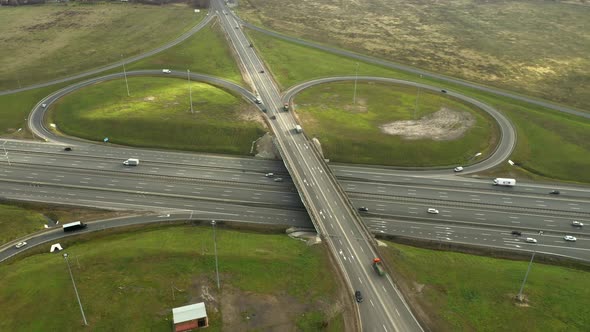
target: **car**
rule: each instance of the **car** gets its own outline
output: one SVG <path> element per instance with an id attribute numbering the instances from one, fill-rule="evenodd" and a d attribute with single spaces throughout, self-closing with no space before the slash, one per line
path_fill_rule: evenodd
<path id="1" fill-rule="evenodd" d="M 525 242 L 530 243 L 537 243 L 537 240 L 533 238 L 527 237 L 529 238 L 526 238 Z"/>
<path id="2" fill-rule="evenodd" d="M 261 73 L 265 73 L 265 71 L 263 70 L 258 71 Z"/>
<path id="3" fill-rule="evenodd" d="M 439 214 L 439 210 L 438 210 L 434 208 L 428 208 L 427 211 L 428 213 L 433 214 Z"/>
<path id="4" fill-rule="evenodd" d="M 522 234 L 522 232 L 521 231 L 517 231 L 515 230 L 510 233 L 513 235 L 521 236 Z"/>
<path id="5" fill-rule="evenodd" d="M 270 172 L 272 173 L 266 173 L 265 176 L 268 177 L 274 177 L 274 173 Z"/>
<path id="6" fill-rule="evenodd" d="M 253 47 L 253 44 L 251 43 L 250 42 L 249 47 Z"/>
<path id="7" fill-rule="evenodd" d="M 24 242 L 20 242 L 15 245 L 15 248 L 18 249 L 19 249 L 27 245 L 27 242 L 23 241 Z"/>
<path id="8" fill-rule="evenodd" d="M 171 73 L 171 70 L 169 69 L 163 69 L 162 72 L 165 73 Z"/>
<path id="9" fill-rule="evenodd" d="M 359 303 L 363 302 L 363 298 L 361 293 L 358 289 L 356 292 L 355 290 L 355 298 L 357 303 Z"/>
<path id="10" fill-rule="evenodd" d="M 276 119 L 276 116 L 274 115 L 273 114 L 270 118 L 274 120 Z"/>
<path id="11" fill-rule="evenodd" d="M 44 108 L 48 107 L 47 106 L 47 104 L 43 103 L 41 106 Z"/>
<path id="12" fill-rule="evenodd" d="M 239 26 L 236 26 L 235 29 L 239 29 Z"/>
<path id="13" fill-rule="evenodd" d="M 459 172 L 463 171 L 463 167 L 461 166 L 456 167 L 454 168 L 454 172 Z"/>
<path id="14" fill-rule="evenodd" d="M 578 221 L 572 221 L 572 225 L 578 227 L 582 227 L 584 224 Z"/>
<path id="15" fill-rule="evenodd" d="M 560 191 L 558 190 L 553 190 L 548 194 L 559 195 L 560 193 Z"/>
<path id="16" fill-rule="evenodd" d="M 262 111 L 263 113 L 267 113 L 267 109 L 265 108 L 263 108 Z"/>
<path id="17" fill-rule="evenodd" d="M 363 207 L 359 207 L 358 210 L 359 211 L 363 212 L 367 212 L 370 210 L 366 207 L 362 206 Z"/>
<path id="18" fill-rule="evenodd" d="M 577 240 L 576 237 L 569 235 L 565 235 L 564 238 L 565 241 L 569 241 L 574 242 Z"/>
<path id="19" fill-rule="evenodd" d="M 62 150 L 67 151 L 72 151 L 72 148 L 70 147 L 66 147 Z"/>
<path id="20" fill-rule="evenodd" d="M 274 182 L 283 182 L 283 178 L 276 178 L 275 177 Z"/>
<path id="21" fill-rule="evenodd" d="M 440 91 L 443 93 L 447 93 L 447 91 L 443 89 Z"/>

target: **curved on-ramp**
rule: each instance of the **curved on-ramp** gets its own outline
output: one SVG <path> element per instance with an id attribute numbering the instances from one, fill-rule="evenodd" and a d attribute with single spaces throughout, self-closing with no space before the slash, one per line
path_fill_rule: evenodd
<path id="1" fill-rule="evenodd" d="M 514 149 L 516 144 L 516 130 L 510 121 L 500 112 L 494 108 L 484 103 L 470 97 L 450 91 L 446 91 L 445 94 L 473 105 L 481 109 L 490 115 L 497 123 L 500 129 L 500 135 L 499 142 L 490 156 L 483 160 L 473 165 L 466 167 L 462 173 L 473 173 L 482 171 L 498 165 L 506 160 L 510 155 Z M 292 87 L 285 91 L 282 98 L 287 102 L 301 91 L 312 86 L 322 84 L 333 82 L 350 81 L 354 80 L 378 82 L 406 85 L 436 92 L 440 92 L 442 88 L 415 82 L 391 78 L 363 76 L 344 76 L 340 77 L 331 77 L 318 79 L 302 83 Z M 419 174 L 427 175 L 441 174 L 440 170 L 438 171 L 418 171 Z M 444 174 L 448 174 L 448 170 L 444 169 Z"/>

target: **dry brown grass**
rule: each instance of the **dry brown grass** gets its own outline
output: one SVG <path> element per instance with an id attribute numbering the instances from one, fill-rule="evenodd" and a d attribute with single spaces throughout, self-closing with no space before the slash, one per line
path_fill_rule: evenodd
<path id="1" fill-rule="evenodd" d="M 590 86 L 590 32 L 587 24 L 590 13 L 590 6 L 585 4 L 575 5 L 550 1 L 528 0 L 517 1 L 439 0 L 306 0 L 294 2 L 287 0 L 245 0 L 240 3 L 240 15 L 250 21 L 281 32 L 324 43 L 462 78 L 521 92 L 587 109 L 590 105 L 590 91 L 583 86 Z"/>

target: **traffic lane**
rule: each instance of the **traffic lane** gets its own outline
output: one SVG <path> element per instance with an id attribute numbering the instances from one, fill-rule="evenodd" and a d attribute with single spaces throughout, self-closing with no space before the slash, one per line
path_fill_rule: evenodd
<path id="1" fill-rule="evenodd" d="M 59 144 L 31 141 L 9 140 L 3 140 L 3 144 L 10 156 L 14 153 L 36 153 L 61 158 L 65 156 L 76 156 L 80 158 L 86 157 L 99 159 L 104 158 L 109 158 L 119 163 L 131 157 L 135 157 L 143 161 L 157 162 L 176 165 L 178 167 L 185 165 L 219 168 L 253 170 L 263 172 L 286 172 L 284 165 L 281 161 L 247 157 L 227 156 L 198 153 L 152 150 L 105 144 L 90 142 L 78 141 L 76 145 Z M 71 147 L 73 151 L 64 151 L 64 147 Z"/>
<path id="2" fill-rule="evenodd" d="M 196 217 L 213 217 L 223 220 L 240 222 L 246 221 L 264 224 L 306 227 L 310 227 L 311 223 L 305 209 L 277 209 L 267 206 L 263 207 L 212 201 L 197 200 L 189 198 L 169 197 L 155 197 L 139 193 L 133 194 L 114 192 L 103 192 L 94 190 L 61 188 L 57 187 L 49 191 L 35 186 L 15 184 L 9 186 L 3 185 L 0 181 L 0 197 L 5 199 L 82 206 L 112 210 L 155 211 L 172 213 L 181 212 L 191 212 Z"/>
<path id="3" fill-rule="evenodd" d="M 206 212 L 198 212 L 175 211 L 168 213 L 164 213 L 156 215 L 146 215 L 125 217 L 89 222 L 86 229 L 78 231 L 65 233 L 60 227 L 56 227 L 43 233 L 26 238 L 27 246 L 17 249 L 13 246 L 6 247 L 0 250 L 0 262 L 25 251 L 38 245 L 47 246 L 47 252 L 50 248 L 50 244 L 58 242 L 65 237 L 96 231 L 104 230 L 117 227 L 146 224 L 153 223 L 172 222 L 180 220 L 209 220 L 226 221 L 225 216 L 216 213 Z M 308 223 L 299 221 L 297 227 L 311 227 L 311 223 L 308 219 Z M 254 220 L 248 220 L 245 215 L 240 222 L 260 223 L 260 221 Z"/>
<path id="4" fill-rule="evenodd" d="M 14 153 L 10 157 L 10 167 L 30 167 L 49 166 L 63 168 L 68 168 L 78 172 L 85 170 L 107 172 L 122 172 L 136 174 L 145 174 L 175 177 L 184 177 L 198 179 L 235 181 L 249 183 L 265 183 L 269 180 L 265 178 L 265 174 L 271 173 L 276 174 L 276 178 L 288 179 L 288 173 L 284 170 L 268 170 L 268 172 L 247 170 L 243 168 L 239 169 L 226 168 L 213 165 L 201 166 L 180 166 L 172 164 L 145 161 L 141 160 L 138 166 L 126 166 L 122 164 L 121 160 L 110 159 L 106 156 L 101 158 L 92 159 L 70 155 L 50 156 L 34 154 Z"/>
<path id="5" fill-rule="evenodd" d="M 379 176 L 379 180 L 370 181 L 366 180 L 355 181 L 348 179 L 344 174 L 338 174 L 341 178 L 342 183 L 353 188 L 364 188 L 362 192 L 376 192 L 370 188 L 381 187 L 381 190 L 389 190 L 395 192 L 401 188 L 410 188 L 418 190 L 448 190 L 454 192 L 469 192 L 475 194 L 504 195 L 519 197 L 534 197 L 538 199 L 555 200 L 555 199 L 572 200 L 580 199 L 586 201 L 590 199 L 590 189 L 587 187 L 578 187 L 563 185 L 542 185 L 522 184 L 519 181 L 516 187 L 511 187 L 495 186 L 491 184 L 491 180 L 481 180 L 475 181 L 471 179 L 465 179 L 458 177 L 451 178 L 415 177 L 408 175 L 401 175 Z M 559 190 L 560 194 L 556 195 L 549 194 L 553 190 Z"/>
<path id="6" fill-rule="evenodd" d="M 344 181 L 343 186 L 349 194 L 368 194 L 377 195 L 378 199 L 385 200 L 389 199 L 393 200 L 414 199 L 428 199 L 433 200 L 432 204 L 461 204 L 465 205 L 484 204 L 481 208 L 486 208 L 490 205 L 506 206 L 509 210 L 517 207 L 538 210 L 546 210 L 561 211 L 573 217 L 579 216 L 585 213 L 590 215 L 590 200 L 578 198 L 574 198 L 568 199 L 564 196 L 558 195 L 549 195 L 539 196 L 528 194 L 522 194 L 510 192 L 496 192 L 458 189 L 454 188 L 443 188 L 434 186 L 422 187 L 417 187 L 409 185 L 354 183 Z"/>
<path id="7" fill-rule="evenodd" d="M 353 198 L 354 205 L 368 207 L 370 211 L 360 213 L 364 217 L 369 217 L 378 216 L 386 218 L 406 218 L 419 221 L 428 220 L 434 223 L 445 224 L 445 223 L 460 224 L 467 224 L 475 226 L 501 227 L 516 230 L 531 229 L 536 231 L 541 230 L 551 232 L 565 233 L 577 235 L 590 235 L 585 227 L 576 227 L 572 225 L 572 219 L 568 217 L 547 216 L 540 213 L 532 215 L 530 213 L 506 212 L 501 210 L 483 211 L 476 209 L 472 209 L 444 206 L 433 204 L 423 204 L 419 203 L 413 204 L 394 202 L 378 202 L 374 200 L 366 200 Z M 429 208 L 437 209 L 439 213 L 435 214 L 427 213 Z M 587 222 L 588 220 L 580 217 L 580 221 Z"/>
<path id="8" fill-rule="evenodd" d="M 443 225 L 424 222 L 407 221 L 394 219 L 364 218 L 368 226 L 375 234 L 397 235 L 411 238 L 435 240 L 441 243 L 454 243 L 479 246 L 495 247 L 501 249 L 520 251 L 531 251 L 536 250 L 544 253 L 569 257 L 586 261 L 590 261 L 590 236 L 578 236 L 576 242 L 565 241 L 563 235 L 545 232 L 541 235 L 536 231 L 523 231 L 521 236 L 511 234 L 510 230 L 449 224 Z M 525 242 L 528 237 L 537 239 L 537 244 Z"/>
<path id="9" fill-rule="evenodd" d="M 41 191 L 47 191 L 54 187 L 66 187 L 74 189 L 94 189 L 101 192 L 122 191 L 146 195 L 163 196 L 183 196 L 193 199 L 211 199 L 247 202 L 255 204 L 270 204 L 290 208 L 302 208 L 299 197 L 291 183 L 287 182 L 274 182 L 272 178 L 263 178 L 266 184 L 254 186 L 225 181 L 221 182 L 209 182 L 185 179 L 172 179 L 153 177 L 132 177 L 121 174 L 112 175 L 108 174 L 92 174 L 84 173 L 80 174 L 60 171 L 20 169 L 5 169 L 0 171 L 0 182 L 28 184 L 36 186 Z"/>

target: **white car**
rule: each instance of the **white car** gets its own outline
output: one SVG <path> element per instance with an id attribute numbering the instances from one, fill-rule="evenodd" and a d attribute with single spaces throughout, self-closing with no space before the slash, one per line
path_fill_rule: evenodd
<path id="1" fill-rule="evenodd" d="M 47 104 L 43 103 L 41 106 L 44 108 L 46 108 Z"/>
<path id="2" fill-rule="evenodd" d="M 568 235 L 565 235 L 564 238 L 565 241 L 569 241 L 574 242 L 577 240 L 576 237 Z"/>
<path id="3" fill-rule="evenodd" d="M 584 224 L 578 221 L 572 221 L 572 224 L 573 226 L 582 227 Z"/>
<path id="4" fill-rule="evenodd" d="M 454 168 L 454 172 L 459 172 L 463 171 L 463 167 L 461 166 L 456 167 Z"/>
<path id="5" fill-rule="evenodd" d="M 437 209 L 433 208 L 428 208 L 427 212 L 431 214 L 439 214 L 439 211 Z"/>
<path id="6" fill-rule="evenodd" d="M 537 243 L 537 240 L 533 238 L 529 238 L 531 237 L 528 238 L 527 237 L 525 241 L 529 243 Z"/>
<path id="7" fill-rule="evenodd" d="M 25 241 L 21 242 L 20 242 L 15 245 L 15 249 L 16 248 L 18 249 L 23 247 L 27 245 L 27 242 L 23 242 Z"/>
<path id="8" fill-rule="evenodd" d="M 165 73 L 171 73 L 171 70 L 169 69 L 163 69 L 162 72 Z"/>

